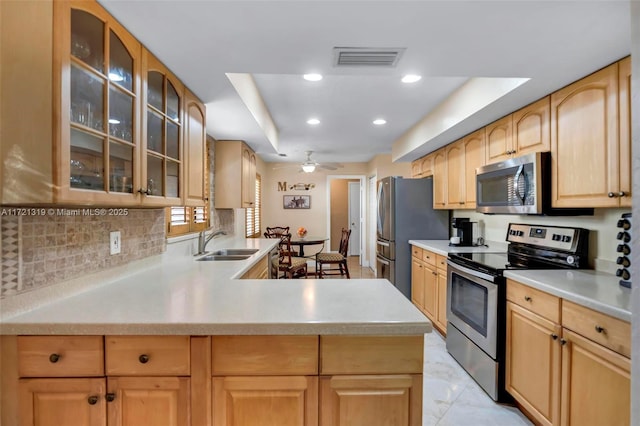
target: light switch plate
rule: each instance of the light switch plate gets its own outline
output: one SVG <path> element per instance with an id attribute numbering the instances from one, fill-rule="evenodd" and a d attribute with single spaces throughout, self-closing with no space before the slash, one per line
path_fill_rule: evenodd
<path id="1" fill-rule="evenodd" d="M 110 255 L 120 254 L 121 250 L 121 232 L 119 231 L 114 231 L 110 232 Z"/>

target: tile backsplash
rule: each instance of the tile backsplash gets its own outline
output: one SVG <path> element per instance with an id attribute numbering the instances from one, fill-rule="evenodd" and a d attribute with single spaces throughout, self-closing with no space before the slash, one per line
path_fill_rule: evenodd
<path id="1" fill-rule="evenodd" d="M 164 209 L 126 209 L 126 215 L 112 216 L 106 215 L 102 216 L 53 214 L 37 216 L 4 215 L 0 217 L 0 272 L 2 279 L 0 291 L 0 298 L 21 293 L 34 289 L 54 284 L 90 273 L 118 266 L 164 252 L 166 246 Z M 109 231 L 121 231 L 121 254 L 109 255 Z"/>

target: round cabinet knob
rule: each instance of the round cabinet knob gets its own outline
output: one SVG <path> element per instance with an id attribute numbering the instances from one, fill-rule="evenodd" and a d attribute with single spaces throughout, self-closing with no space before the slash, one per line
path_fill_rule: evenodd
<path id="1" fill-rule="evenodd" d="M 91 405 L 95 405 L 98 401 L 98 396 L 92 395 L 93 396 L 89 396 L 87 400 L 90 406 Z"/>
<path id="2" fill-rule="evenodd" d="M 524 299 L 525 301 L 530 302 L 532 301 L 532 298 L 529 296 L 525 296 Z"/>
<path id="3" fill-rule="evenodd" d="M 620 197 L 623 197 L 627 195 L 624 191 L 619 191 L 617 195 Z"/>
<path id="4" fill-rule="evenodd" d="M 630 247 L 626 244 L 619 244 L 617 247 L 617 252 L 622 253 L 625 255 L 631 254 L 630 253 Z"/>
<path id="5" fill-rule="evenodd" d="M 605 331 L 606 330 L 602 327 L 598 325 L 595 326 L 595 331 L 599 333 L 604 333 Z"/>
<path id="6" fill-rule="evenodd" d="M 149 360 L 149 356 L 145 354 L 143 354 L 139 356 L 139 362 L 143 364 L 146 364 Z"/>
<path id="7" fill-rule="evenodd" d="M 61 356 L 58 354 L 54 353 L 49 356 L 49 361 L 52 363 L 56 363 L 60 360 Z"/>
<path id="8" fill-rule="evenodd" d="M 567 341 L 566 339 L 562 338 L 560 340 L 560 344 L 564 346 L 565 344 L 566 346 Z"/>
<path id="9" fill-rule="evenodd" d="M 105 398 L 107 402 L 111 402 L 115 400 L 115 393 L 107 393 L 105 396 Z"/>
<path id="10" fill-rule="evenodd" d="M 628 257 L 624 256 L 621 256 L 617 258 L 616 263 L 619 265 L 621 265 L 626 268 L 630 266 L 630 261 Z"/>
<path id="11" fill-rule="evenodd" d="M 610 192 L 607 194 L 609 198 L 613 198 L 617 196 L 616 195 L 614 192 Z"/>
<path id="12" fill-rule="evenodd" d="M 551 337 L 553 340 L 557 340 L 559 336 L 557 334 L 553 333 L 552 335 L 551 333 Z"/>

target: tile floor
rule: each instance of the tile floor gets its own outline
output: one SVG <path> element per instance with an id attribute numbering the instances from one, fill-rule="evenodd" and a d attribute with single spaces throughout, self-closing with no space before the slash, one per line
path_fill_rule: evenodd
<path id="1" fill-rule="evenodd" d="M 435 331 L 425 335 L 424 375 L 423 382 L 423 426 L 523 426 L 532 424 L 517 408 L 504 404 L 496 404 L 450 355 L 446 350 L 445 342 L 441 335 Z"/>

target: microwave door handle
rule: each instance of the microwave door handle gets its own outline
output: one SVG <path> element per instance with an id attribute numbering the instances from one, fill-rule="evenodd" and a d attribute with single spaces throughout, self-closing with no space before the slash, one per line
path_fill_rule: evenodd
<path id="1" fill-rule="evenodd" d="M 524 165 L 520 165 L 514 177 L 514 192 L 524 206 L 525 199 L 528 191 L 528 187 L 527 189 L 528 184 L 526 181 L 526 174 L 525 177 L 525 190 L 524 194 L 520 194 L 519 181 L 520 177 L 523 175 L 524 171 Z"/>

